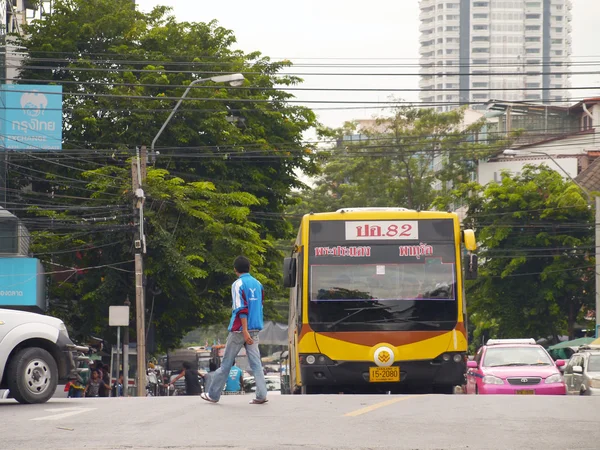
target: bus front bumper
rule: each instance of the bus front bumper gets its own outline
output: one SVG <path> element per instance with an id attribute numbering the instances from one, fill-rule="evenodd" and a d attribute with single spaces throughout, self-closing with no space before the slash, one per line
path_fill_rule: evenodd
<path id="1" fill-rule="evenodd" d="M 340 361 L 327 365 L 313 365 L 303 364 L 301 368 L 302 384 L 306 386 L 369 386 L 384 385 L 429 386 L 454 386 L 464 384 L 465 380 L 466 365 L 462 360 L 458 363 L 453 361 L 421 360 L 417 361 L 401 361 L 396 363 L 391 367 L 399 367 L 400 375 L 399 381 L 382 383 L 370 381 L 370 367 L 377 367 L 371 362 L 346 362 Z"/>

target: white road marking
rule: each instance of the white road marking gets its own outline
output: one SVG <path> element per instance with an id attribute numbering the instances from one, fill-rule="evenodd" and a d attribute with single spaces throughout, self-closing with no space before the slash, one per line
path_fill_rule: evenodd
<path id="1" fill-rule="evenodd" d="M 44 410 L 50 412 L 56 413 L 51 415 L 29 419 L 35 421 L 45 421 L 43 420 L 51 421 L 63 419 L 69 417 L 88 412 L 92 411 L 98 408 L 56 408 Z"/>

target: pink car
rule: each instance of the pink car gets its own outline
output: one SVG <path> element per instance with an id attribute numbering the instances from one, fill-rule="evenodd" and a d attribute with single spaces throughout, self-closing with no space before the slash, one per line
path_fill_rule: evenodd
<path id="1" fill-rule="evenodd" d="M 510 394 L 533 395 L 566 395 L 566 386 L 558 367 L 565 366 L 565 361 L 559 360 L 555 363 L 544 348 L 536 344 L 534 339 L 490 339 L 478 352 L 474 360 L 467 362 L 467 377 L 466 394 Z"/>

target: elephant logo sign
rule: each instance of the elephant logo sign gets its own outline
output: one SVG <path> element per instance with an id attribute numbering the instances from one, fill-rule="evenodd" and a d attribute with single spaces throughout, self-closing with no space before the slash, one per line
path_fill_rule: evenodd
<path id="1" fill-rule="evenodd" d="M 20 103 L 21 107 L 25 114 L 31 117 L 38 117 L 43 115 L 48 105 L 48 101 L 47 96 L 37 91 L 32 91 L 30 92 L 24 93 L 21 97 Z"/>

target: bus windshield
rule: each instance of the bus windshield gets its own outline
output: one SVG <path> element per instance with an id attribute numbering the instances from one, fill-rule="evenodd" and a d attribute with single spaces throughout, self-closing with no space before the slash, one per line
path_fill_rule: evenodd
<path id="1" fill-rule="evenodd" d="M 428 260 L 418 264 L 340 265 L 311 265 L 310 272 L 311 281 L 310 301 L 344 301 L 367 300 L 392 301 L 397 300 L 455 300 L 454 263 L 443 263 L 439 260 Z"/>
<path id="2" fill-rule="evenodd" d="M 309 271 L 308 310 L 309 322 L 315 331 L 384 331 L 451 330 L 458 320 L 456 268 L 456 249 L 451 221 L 438 220 L 418 223 L 420 236 L 418 241 L 405 241 L 378 239 L 370 241 L 366 239 L 356 245 L 352 242 L 339 242 L 339 236 L 343 235 L 343 229 L 334 234 L 327 229 L 341 226 L 337 224 L 318 223 L 314 234 L 311 226 L 311 240 L 309 248 Z"/>

